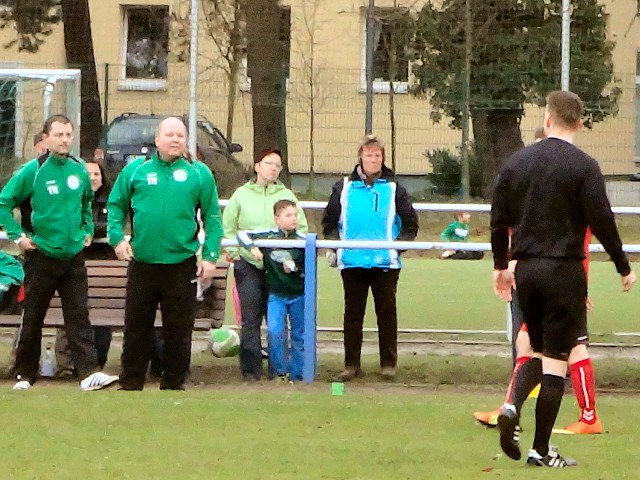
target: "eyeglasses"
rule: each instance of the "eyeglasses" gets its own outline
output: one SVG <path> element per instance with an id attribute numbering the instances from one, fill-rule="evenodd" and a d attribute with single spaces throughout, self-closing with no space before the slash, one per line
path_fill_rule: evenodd
<path id="1" fill-rule="evenodd" d="M 283 167 L 282 164 L 264 160 L 260 162 L 267 166 L 276 168 L 278 170 L 282 170 Z"/>

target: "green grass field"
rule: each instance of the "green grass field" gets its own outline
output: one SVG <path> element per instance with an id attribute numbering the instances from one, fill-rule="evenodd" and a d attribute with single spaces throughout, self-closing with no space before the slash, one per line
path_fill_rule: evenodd
<path id="1" fill-rule="evenodd" d="M 581 465 L 561 472 L 533 470 L 500 454 L 497 432 L 473 423 L 471 413 L 482 404 L 498 404 L 499 395 L 474 394 L 453 389 L 374 389 L 347 385 L 344 397 L 331 396 L 329 384 L 317 384 L 311 387 L 283 385 L 225 387 L 221 389 L 194 389 L 184 393 L 152 391 L 137 393 L 111 391 L 82 393 L 72 386 L 42 387 L 26 392 L 6 392 L 0 393 L 2 429 L 0 455 L 3 479 L 218 479 L 477 479 L 481 478 L 520 479 L 530 478 L 601 479 L 640 479 L 635 460 L 640 416 L 637 397 L 600 397 L 600 415 L 606 418 L 606 434 L 588 437 L 552 436 L 552 440 L 565 455 L 574 455 Z M 523 446 L 528 449 L 533 433 L 532 405 L 525 405 Z M 559 424 L 574 421 L 575 411 L 563 407 Z"/>
<path id="2" fill-rule="evenodd" d="M 474 424 L 471 414 L 476 410 L 492 409 L 500 405 L 509 375 L 509 361 L 498 357 L 444 357 L 415 352 L 400 356 L 397 383 L 383 383 L 377 375 L 377 354 L 362 359 L 369 374 L 364 380 L 347 385 L 343 397 L 332 396 L 329 378 L 341 365 L 341 355 L 321 354 L 318 381 L 311 385 L 292 385 L 268 382 L 248 386 L 241 383 L 236 359 L 214 359 L 209 353 L 195 353 L 192 368 L 192 384 L 186 392 L 161 392 L 154 383 L 141 393 L 109 391 L 82 393 L 74 382 L 39 382 L 29 392 L 11 392 L 12 380 L 6 379 L 7 362 L 0 364 L 6 380 L 0 383 L 0 479 L 304 479 L 511 479 L 552 478 L 591 480 L 640 479 L 635 451 L 640 440 L 640 398 L 635 394 L 613 394 L 602 387 L 640 389 L 640 370 L 634 360 L 606 359 L 597 362 L 598 411 L 607 432 L 597 436 L 553 436 L 552 443 L 558 445 L 562 454 L 576 457 L 580 466 L 560 472 L 527 468 L 523 461 L 513 462 L 500 453 L 497 432 Z M 504 329 L 506 306 L 492 295 L 490 261 L 473 262 L 409 259 L 401 276 L 398 298 L 401 328 Z M 596 307 L 590 318 L 591 330 L 605 334 L 618 331 L 640 331 L 636 318 L 638 291 L 623 296 L 612 264 L 593 261 L 591 296 Z M 319 325 L 340 326 L 342 321 L 342 289 L 339 273 L 320 262 Z M 578 412 L 572 393 L 566 394 L 557 424 L 561 427 L 577 419 Z M 534 402 L 527 403 L 523 417 L 523 453 L 532 444 Z M 119 351 L 114 347 L 107 369 L 117 372 Z M 0 347 L 1 358 L 8 357 L 8 334 Z M 373 308 L 369 309 L 366 326 L 375 326 Z M 229 309 L 228 322 L 234 317 Z"/>

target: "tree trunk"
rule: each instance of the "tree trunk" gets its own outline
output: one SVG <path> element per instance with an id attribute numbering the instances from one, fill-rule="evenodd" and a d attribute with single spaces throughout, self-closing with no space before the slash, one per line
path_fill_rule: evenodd
<path id="1" fill-rule="evenodd" d="M 286 140 L 283 123 L 285 104 L 281 90 L 281 82 L 287 80 L 281 78 L 284 71 L 284 59 L 283 44 L 280 38 L 280 9 L 278 5 L 278 0 L 251 0 L 247 5 L 247 65 L 248 75 L 251 79 L 251 90 L 254 138 L 254 159 L 264 148 L 276 146 L 283 152 L 283 169 L 280 178 L 286 185 L 290 186 L 290 177 L 286 152 Z"/>
<path id="2" fill-rule="evenodd" d="M 395 174 L 397 169 L 396 156 L 396 135 L 395 112 L 395 90 L 394 83 L 397 79 L 398 63 L 395 34 L 391 33 L 389 37 L 389 41 L 387 46 L 389 58 L 389 91 L 388 95 L 390 123 L 391 137 L 390 141 L 391 145 L 391 167 Z"/>
<path id="3" fill-rule="evenodd" d="M 233 142 L 233 131 L 235 110 L 235 106 L 238 84 L 239 62 L 239 57 L 234 57 L 233 61 L 230 65 L 230 70 L 228 80 L 227 114 L 226 138 L 229 142 Z"/>
<path id="4" fill-rule="evenodd" d="M 522 110 L 474 110 L 471 112 L 475 140 L 477 160 L 480 164 L 482 173 L 482 193 L 484 199 L 490 201 L 492 197 L 494 183 L 497 175 L 506 159 L 524 146 L 520 129 L 520 123 L 522 115 Z"/>
<path id="5" fill-rule="evenodd" d="M 81 72 L 81 116 L 82 122 L 80 136 L 81 155 L 92 159 L 93 152 L 98 145 L 102 134 L 102 120 L 101 107 L 91 28 L 89 5 L 88 0 L 63 0 L 61 4 L 62 8 L 62 19 L 64 26 L 64 39 L 67 64 L 68 68 L 79 68 Z"/>
<path id="6" fill-rule="evenodd" d="M 314 141 L 315 133 L 315 103 L 314 90 L 315 86 L 313 80 L 313 72 L 312 74 L 310 84 L 310 89 L 311 93 L 310 98 L 310 106 L 309 113 L 310 117 L 309 132 L 309 147 L 310 151 L 309 168 L 309 173 L 307 193 L 313 195 L 315 178 L 315 139 Z M 312 59 L 311 73 L 313 71 L 313 57 Z"/>

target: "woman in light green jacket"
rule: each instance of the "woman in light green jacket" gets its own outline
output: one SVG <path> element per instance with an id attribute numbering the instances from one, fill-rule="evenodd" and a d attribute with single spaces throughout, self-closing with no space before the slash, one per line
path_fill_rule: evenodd
<path id="1" fill-rule="evenodd" d="M 278 200 L 287 199 L 297 202 L 296 196 L 277 179 L 283 167 L 280 150 L 267 149 L 257 157 L 254 166 L 256 177 L 237 189 L 231 197 L 228 206 L 224 209 L 223 216 L 224 237 L 235 240 L 239 231 L 263 230 L 276 227 L 274 220 L 273 206 Z M 240 358 L 241 372 L 245 381 L 261 380 L 263 373 L 260 327 L 265 314 L 268 292 L 262 262 L 256 260 L 245 248 L 227 248 L 227 254 L 234 263 L 234 276 L 240 301 L 242 322 L 241 333 Z M 298 230 L 304 233 L 308 230 L 307 220 L 302 209 L 298 208 Z"/>

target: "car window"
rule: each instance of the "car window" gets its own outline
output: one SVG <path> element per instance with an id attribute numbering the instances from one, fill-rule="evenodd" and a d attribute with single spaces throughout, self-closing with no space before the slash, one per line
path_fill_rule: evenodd
<path id="1" fill-rule="evenodd" d="M 212 130 L 211 134 L 217 145 L 220 150 L 226 152 L 228 149 L 228 145 L 225 139 L 222 134 L 218 129 L 214 127 Z"/>
<path id="2" fill-rule="evenodd" d="M 198 131 L 207 136 L 208 140 L 206 144 L 212 147 L 221 152 L 228 153 L 229 147 L 227 142 L 221 132 L 208 121 L 203 121 L 198 123 Z"/>
<path id="3" fill-rule="evenodd" d="M 213 139 L 207 131 L 199 127 L 197 129 L 196 140 L 199 147 L 209 147 L 218 148 Z"/>
<path id="4" fill-rule="evenodd" d="M 144 144 L 155 145 L 155 135 L 157 127 L 161 119 L 159 118 L 127 118 L 123 120 L 112 124 L 107 134 L 107 146 L 124 145 L 137 145 Z"/>

